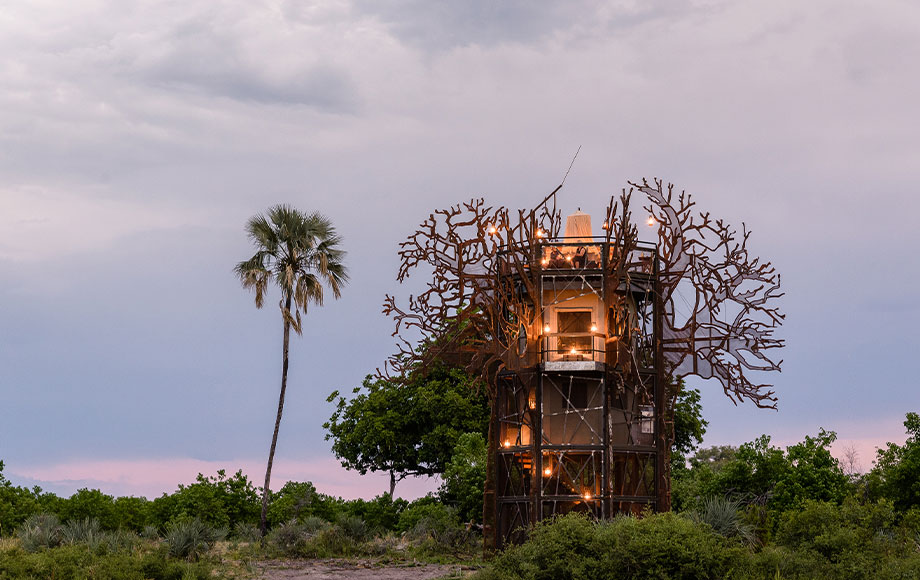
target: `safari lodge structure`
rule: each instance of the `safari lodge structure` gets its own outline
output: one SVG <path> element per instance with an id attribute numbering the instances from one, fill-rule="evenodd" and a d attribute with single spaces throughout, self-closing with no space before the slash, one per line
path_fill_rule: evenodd
<path id="1" fill-rule="evenodd" d="M 530 211 L 488 206 L 483 197 L 435 211 L 400 246 L 399 282 L 421 267 L 426 277 L 424 290 L 401 305 L 388 294 L 382 310 L 394 319 L 400 348 L 387 362 L 402 377 L 439 359 L 462 366 L 487 388 L 492 407 L 483 518 L 485 549 L 521 540 L 531 524 L 555 515 L 578 511 L 600 520 L 617 514 L 670 510 L 669 449 L 673 431 L 672 413 L 682 378 L 714 379 L 733 402 L 775 409 L 776 399 L 770 384 L 754 382 L 752 373 L 779 371 L 782 362 L 772 354 L 785 343 L 773 334 L 786 318 L 778 306 L 781 279 L 772 264 L 748 252 L 749 233 L 698 209 L 690 195 L 660 180 L 641 180 L 610 201 L 598 236 L 592 231 L 591 218 L 580 210 L 563 220 L 556 207 L 557 188 Z M 637 225 L 630 208 L 633 192 L 643 195 L 648 228 Z M 654 243 L 640 241 L 639 229 L 654 237 Z"/>
<path id="2" fill-rule="evenodd" d="M 570 512 L 583 512 L 599 519 L 618 514 L 669 509 L 666 460 L 665 390 L 661 342 L 662 308 L 658 283 L 658 252 L 655 244 L 633 242 L 624 257 L 622 244 L 608 236 L 592 237 L 590 216 L 579 211 L 567 218 L 564 237 L 549 238 L 539 232 L 531 244 L 498 251 L 499 287 L 517 295 L 507 301 L 533 313 L 530 325 L 521 324 L 517 334 L 517 348 L 507 348 L 496 382 L 492 434 L 496 546 L 522 540 L 528 526 L 542 519 Z M 520 304 L 536 298 L 538 304 Z"/>

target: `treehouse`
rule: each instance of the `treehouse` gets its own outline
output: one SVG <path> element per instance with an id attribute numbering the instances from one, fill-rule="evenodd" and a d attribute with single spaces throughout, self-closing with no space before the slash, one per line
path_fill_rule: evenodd
<path id="1" fill-rule="evenodd" d="M 548 238 L 540 231 L 527 243 L 498 253 L 498 285 L 505 294 L 505 316 L 517 329 L 516 348 L 507 349 L 497 381 L 493 430 L 495 457 L 495 532 L 497 544 L 519 541 L 529 524 L 551 516 L 574 511 L 605 519 L 616 514 L 668 509 L 664 422 L 665 388 L 663 382 L 661 342 L 662 309 L 658 281 L 658 256 L 655 244 L 617 242 L 609 236 L 593 237 L 590 216 L 579 211 L 567 218 L 564 237 Z"/>

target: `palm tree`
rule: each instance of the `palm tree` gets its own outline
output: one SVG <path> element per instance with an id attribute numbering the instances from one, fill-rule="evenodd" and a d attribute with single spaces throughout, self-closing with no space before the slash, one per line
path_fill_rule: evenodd
<path id="1" fill-rule="evenodd" d="M 288 205 L 277 205 L 270 208 L 265 215 L 256 215 L 247 222 L 246 232 L 258 250 L 250 259 L 239 263 L 235 269 L 244 288 L 254 289 L 256 308 L 262 308 L 269 284 L 274 281 L 280 289 L 282 297 L 279 303 L 283 320 L 283 351 L 281 385 L 277 412 L 264 482 L 260 522 L 263 538 L 267 529 L 267 512 L 270 478 L 286 391 L 289 362 L 289 339 L 291 327 L 298 335 L 302 334 L 301 313 L 306 314 L 309 303 L 323 305 L 324 285 L 329 287 L 336 299 L 340 297 L 342 288 L 349 278 L 343 262 L 346 253 L 338 247 L 341 241 L 330 221 L 319 213 L 305 214 Z"/>

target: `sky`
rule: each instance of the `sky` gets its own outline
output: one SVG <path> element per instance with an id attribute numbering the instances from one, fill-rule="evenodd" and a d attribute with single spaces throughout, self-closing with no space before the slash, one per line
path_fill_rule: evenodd
<path id="1" fill-rule="evenodd" d="M 855 449 L 863 470 L 870 467 L 875 447 L 904 439 L 903 415 L 920 409 L 914 357 L 917 353 L 920 148 L 920 80 L 915 63 L 920 50 L 920 5 L 910 0 L 755 0 L 508 2 L 193 0 L 153 2 L 11 0 L 0 4 L 0 459 L 9 480 L 67 495 L 82 487 L 151 498 L 223 468 L 261 482 L 276 410 L 280 374 L 281 318 L 272 298 L 259 311 L 231 270 L 254 251 L 244 233 L 245 220 L 279 202 L 327 215 L 343 238 L 351 280 L 340 299 L 308 310 L 303 336 L 292 341 L 289 386 L 273 474 L 273 488 L 288 480 L 313 481 L 322 493 L 369 498 L 387 490 L 386 475 L 362 477 L 338 467 L 321 425 L 334 411 L 326 396 L 355 387 L 393 352 L 392 323 L 380 313 L 385 292 L 404 296 L 424 279 L 397 284 L 397 247 L 433 209 L 481 196 L 494 205 L 529 208 L 560 183 L 578 147 L 580 151 L 558 199 L 564 215 L 578 208 L 598 216 L 628 180 L 659 177 L 694 195 L 700 209 L 753 231 L 748 248 L 782 272 L 785 347 L 781 372 L 759 378 L 776 386 L 778 411 L 732 404 L 713 381 L 689 381 L 701 389 L 708 428 L 704 445 L 739 444 L 767 433 L 782 446 L 824 428 L 838 432 L 836 451 Z M 410 498 L 435 487 L 438 482 L 406 480 L 396 493 Z"/>

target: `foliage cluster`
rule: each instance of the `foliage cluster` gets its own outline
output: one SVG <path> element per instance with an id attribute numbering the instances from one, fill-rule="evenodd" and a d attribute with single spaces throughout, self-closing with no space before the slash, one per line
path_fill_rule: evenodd
<path id="1" fill-rule="evenodd" d="M 360 387 L 354 389 L 350 401 L 335 391 L 328 397 L 328 401 L 336 404 L 336 409 L 324 427 L 328 432 L 325 439 L 333 441 L 332 450 L 346 468 L 365 474 L 369 471 L 390 472 L 393 483 L 411 475 L 435 475 L 443 472 L 461 435 L 468 432 L 487 434 L 489 411 L 485 393 L 472 388 L 473 379 L 460 369 L 437 365 L 425 373 L 413 373 L 403 384 L 367 376 Z"/>
<path id="2" fill-rule="evenodd" d="M 831 502 L 808 500 L 797 510 L 788 511 L 780 524 L 776 544 L 753 548 L 737 539 L 720 534 L 704 522 L 673 513 L 647 514 L 640 518 L 622 516 L 597 524 L 580 514 L 571 514 L 541 523 L 534 528 L 527 543 L 509 548 L 495 558 L 490 567 L 477 575 L 478 580 L 569 579 L 689 579 L 724 578 L 728 579 L 801 580 L 817 578 L 859 580 L 920 577 L 920 554 L 913 535 L 917 531 L 896 523 L 891 504 L 860 504 L 852 500 L 839 506 Z"/>

